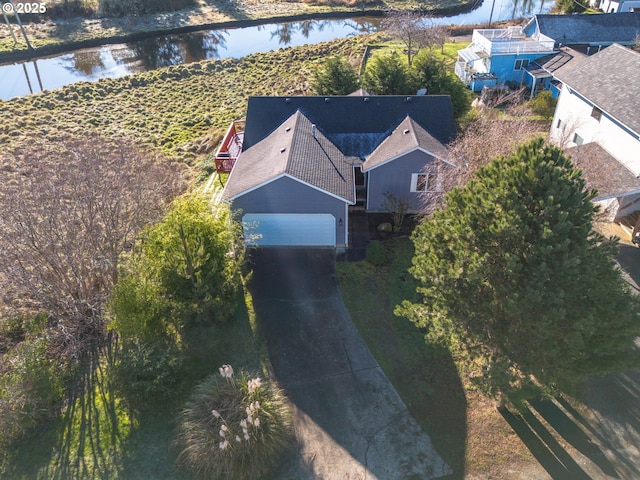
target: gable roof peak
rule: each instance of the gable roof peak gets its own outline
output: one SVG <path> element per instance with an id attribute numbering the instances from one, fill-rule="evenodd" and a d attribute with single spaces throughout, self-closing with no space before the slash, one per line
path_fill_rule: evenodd
<path id="1" fill-rule="evenodd" d="M 410 115 L 407 115 L 367 158 L 363 165 L 363 171 L 367 171 L 382 165 L 416 149 L 420 149 L 443 161 L 449 162 L 448 157 L 448 152 L 445 146 L 430 134 L 419 124 L 413 120 Z"/>

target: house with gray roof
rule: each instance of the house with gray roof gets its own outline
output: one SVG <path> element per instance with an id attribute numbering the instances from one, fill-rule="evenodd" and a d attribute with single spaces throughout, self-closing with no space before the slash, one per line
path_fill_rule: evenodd
<path id="1" fill-rule="evenodd" d="M 640 32 L 640 12 L 628 12 L 615 15 L 593 14 L 543 14 L 535 15 L 523 29 L 526 36 L 534 36 L 543 35 L 555 41 L 555 47 L 567 46 L 590 55 L 614 43 L 630 46 L 634 44 L 636 35 Z"/>
<path id="2" fill-rule="evenodd" d="M 350 245 L 349 222 L 354 212 L 384 212 L 387 208 L 384 200 L 390 195 L 407 203 L 409 214 L 423 211 L 426 202 L 442 190 L 438 177 L 443 168 L 452 168 L 445 145 L 452 140 L 455 132 L 451 102 L 449 96 L 375 96 L 359 94 L 350 96 L 310 97 L 250 97 L 248 105 L 241 150 L 224 187 L 223 198 L 232 203 L 232 208 L 241 212 L 245 241 L 248 245 L 267 246 L 320 246 L 344 249 Z"/>
<path id="3" fill-rule="evenodd" d="M 614 217 L 628 214 L 628 208 L 637 209 L 636 201 L 640 195 L 636 179 L 640 176 L 640 84 L 637 80 L 640 69 L 640 53 L 617 43 L 556 74 L 562 85 L 550 133 L 552 141 L 566 147 L 579 147 L 586 144 L 595 143 L 618 163 L 616 169 L 602 167 L 611 161 L 603 155 L 591 155 L 591 162 L 597 165 L 585 169 L 585 175 L 603 178 L 591 178 L 592 183 L 607 185 L 606 205 Z"/>

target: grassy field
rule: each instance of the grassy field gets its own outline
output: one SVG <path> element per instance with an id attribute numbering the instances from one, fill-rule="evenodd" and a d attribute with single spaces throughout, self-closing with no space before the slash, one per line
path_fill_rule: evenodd
<path id="1" fill-rule="evenodd" d="M 214 147 L 231 121 L 244 116 L 248 95 L 300 95 L 312 93 L 310 83 L 312 72 L 329 55 L 343 55 L 360 61 L 368 37 L 355 37 L 332 42 L 251 55 L 238 60 L 233 59 L 215 60 L 170 67 L 117 79 L 104 79 L 93 83 L 82 82 L 59 89 L 0 103 L 0 150 L 6 153 L 34 140 L 54 140 L 63 135 L 83 135 L 87 132 L 98 131 L 107 136 L 126 135 L 143 144 L 157 148 L 169 156 L 182 161 L 193 162 L 200 153 Z M 0 158 L 5 165 L 9 160 L 0 153 Z"/>

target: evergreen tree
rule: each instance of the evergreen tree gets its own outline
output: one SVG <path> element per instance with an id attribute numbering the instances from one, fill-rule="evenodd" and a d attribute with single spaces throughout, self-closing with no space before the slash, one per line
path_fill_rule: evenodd
<path id="1" fill-rule="evenodd" d="M 463 188 L 451 190 L 446 199 L 447 207 L 417 227 L 413 235 L 416 251 L 411 272 L 418 281 L 419 303 L 404 302 L 398 311 L 426 330 L 427 339 L 447 345 L 476 385 L 493 398 L 518 393 L 528 395 L 526 388 L 535 385 L 551 392 L 556 388 L 571 389 L 590 373 L 603 373 L 627 367 L 633 356 L 633 342 L 640 332 L 637 297 L 631 295 L 612 257 L 616 251 L 616 243 L 597 234 L 591 229 L 596 208 L 592 202 L 595 192 L 586 190 L 581 174 L 558 148 L 545 146 L 541 139 L 521 146 L 513 156 L 496 159 L 478 171 L 475 177 Z"/>
<path id="2" fill-rule="evenodd" d="M 416 91 L 415 84 L 409 70 L 397 52 L 390 53 L 392 54 L 378 56 L 374 58 L 369 62 L 365 73 L 364 84 L 366 89 L 373 94 L 378 95 L 413 95 Z"/>
<path id="3" fill-rule="evenodd" d="M 459 118 L 470 110 L 471 102 L 469 90 L 460 82 L 458 78 L 449 74 L 446 66 L 442 60 L 437 57 L 431 52 L 421 52 L 415 59 L 413 67 L 413 73 L 418 87 L 427 89 L 427 94 L 432 95 L 449 95 L 451 98 L 454 116 L 455 118 Z"/>
<path id="4" fill-rule="evenodd" d="M 317 95 L 347 95 L 358 89 L 358 78 L 354 70 L 343 58 L 337 57 L 331 57 L 326 60 L 324 64 L 315 74 L 313 80 L 313 87 Z"/>

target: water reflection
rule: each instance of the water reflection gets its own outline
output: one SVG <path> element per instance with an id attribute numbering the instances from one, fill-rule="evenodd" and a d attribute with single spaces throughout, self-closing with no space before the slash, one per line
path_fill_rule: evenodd
<path id="1" fill-rule="evenodd" d="M 212 58 L 239 58 L 253 53 L 271 50 L 281 47 L 317 43 L 364 33 L 373 33 L 379 29 L 380 18 L 363 17 L 354 19 L 322 20 L 311 20 L 223 30 L 212 30 L 187 34 L 156 37 L 126 44 L 110 45 L 39 59 L 37 64 L 33 61 L 0 66 L 0 99 L 7 99 L 49 89 L 54 89 L 82 80 L 91 81 L 106 77 L 114 78 L 133 73 Z M 465 24 L 519 18 L 548 10 L 552 5 L 553 0 L 486 0 L 476 10 L 451 17 L 434 18 L 434 24 Z"/>

